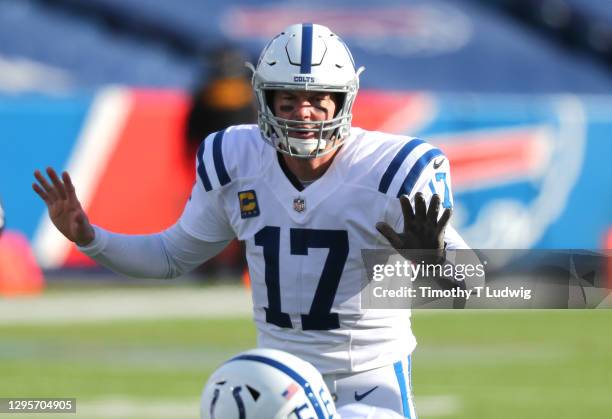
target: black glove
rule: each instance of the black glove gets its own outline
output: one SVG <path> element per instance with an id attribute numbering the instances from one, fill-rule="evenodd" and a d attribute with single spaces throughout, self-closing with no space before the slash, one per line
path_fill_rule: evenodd
<path id="1" fill-rule="evenodd" d="M 444 232 L 453 211 L 449 208 L 445 209 L 442 215 L 438 220 L 441 199 L 438 194 L 434 194 L 430 200 L 429 209 L 427 209 L 423 194 L 419 192 L 415 196 L 415 209 L 414 211 L 408 197 L 404 195 L 399 198 L 402 209 L 404 221 L 403 233 L 396 233 L 389 224 L 382 222 L 376 224 L 377 229 L 399 253 L 416 263 L 443 263 L 445 259 L 445 251 Z"/>

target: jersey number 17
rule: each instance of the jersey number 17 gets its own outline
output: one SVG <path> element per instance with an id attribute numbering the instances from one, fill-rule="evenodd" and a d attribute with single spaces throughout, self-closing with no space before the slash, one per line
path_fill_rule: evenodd
<path id="1" fill-rule="evenodd" d="M 301 315 L 302 330 L 332 330 L 340 327 L 338 313 L 332 313 L 331 310 L 341 277 L 349 253 L 348 233 L 344 230 L 326 230 L 290 228 L 290 254 L 295 255 L 301 255 L 308 256 L 308 248 L 328 248 L 329 252 L 324 265 L 309 313 Z M 254 237 L 256 246 L 262 246 L 265 264 L 265 280 L 268 298 L 268 306 L 265 310 L 267 322 L 283 328 L 293 328 L 289 314 L 281 311 L 281 300 L 279 278 L 280 239 L 281 227 L 267 226 L 256 233 Z"/>

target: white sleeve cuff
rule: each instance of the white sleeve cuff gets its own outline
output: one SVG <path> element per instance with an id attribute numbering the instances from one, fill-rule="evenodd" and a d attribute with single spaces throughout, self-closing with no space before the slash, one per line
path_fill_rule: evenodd
<path id="1" fill-rule="evenodd" d="M 108 232 L 105 230 L 95 225 L 92 225 L 95 234 L 94 236 L 94 240 L 88 244 L 84 246 L 77 246 L 78 250 L 87 255 L 93 257 L 101 253 L 104 249 L 108 241 Z"/>

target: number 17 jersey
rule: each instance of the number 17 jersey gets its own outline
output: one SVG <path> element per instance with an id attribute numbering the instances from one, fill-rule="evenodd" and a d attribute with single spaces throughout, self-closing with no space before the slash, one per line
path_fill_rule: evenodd
<path id="1" fill-rule="evenodd" d="M 422 140 L 353 128 L 324 175 L 304 189 L 283 168 L 276 150 L 263 141 L 256 125 L 233 126 L 207 137 L 198 150 L 196 183 L 179 223 L 189 234 L 201 240 L 215 242 L 237 238 L 245 242 L 251 283 L 255 322 L 258 330 L 258 346 L 283 350 L 309 361 L 323 373 L 358 372 L 387 365 L 403 358 L 415 348 L 416 340 L 411 330 L 409 310 L 374 310 L 361 308 L 360 288 L 367 275 L 361 253 L 362 249 L 390 249 L 388 242 L 375 228 L 376 222 L 385 221 L 400 231 L 404 226 L 398 197 L 405 193 L 412 199 L 416 192 L 423 192 L 428 203 L 433 193 L 438 193 L 446 206 L 452 206 L 449 166 L 443 153 Z M 449 249 L 466 247 L 463 239 L 449 226 L 444 239 Z"/>

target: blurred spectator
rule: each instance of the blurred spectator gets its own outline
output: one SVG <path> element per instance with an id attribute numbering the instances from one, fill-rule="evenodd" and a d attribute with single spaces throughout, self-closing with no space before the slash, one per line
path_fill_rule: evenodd
<path id="1" fill-rule="evenodd" d="M 187 163 L 190 167 L 194 164 L 195 154 L 202 140 L 209 134 L 236 124 L 255 123 L 257 119 L 257 113 L 250 81 L 250 74 L 244 64 L 247 59 L 237 47 L 225 46 L 214 51 L 205 57 L 208 70 L 202 73 L 200 81 L 192 94 L 192 100 L 187 121 L 186 131 L 187 147 Z M 244 250 L 235 239 L 222 253 L 203 265 L 199 270 L 208 273 L 223 274 L 224 272 L 234 275 L 244 269 L 245 263 Z"/>
<path id="2" fill-rule="evenodd" d="M 224 129 L 228 126 L 247 123 L 256 123 L 257 115 L 250 80 L 250 75 L 244 64 L 247 59 L 238 48 L 229 46 L 220 48 L 214 51 L 206 57 L 209 71 L 203 72 L 200 81 L 192 94 L 192 100 L 187 122 L 186 134 L 188 145 L 188 159 L 191 164 L 200 143 L 208 134 Z"/>

